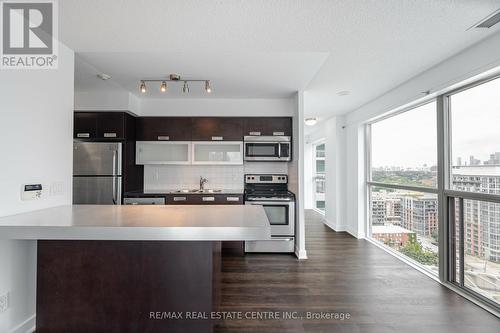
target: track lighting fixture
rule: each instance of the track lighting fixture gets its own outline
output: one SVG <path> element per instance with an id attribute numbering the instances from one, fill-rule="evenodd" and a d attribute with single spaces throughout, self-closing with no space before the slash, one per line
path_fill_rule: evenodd
<path id="1" fill-rule="evenodd" d="M 196 82 L 203 82 L 205 85 L 205 93 L 212 93 L 212 88 L 209 80 L 203 79 L 187 79 L 181 78 L 180 74 L 170 74 L 168 78 L 152 79 L 146 79 L 140 80 L 140 90 L 142 94 L 147 92 L 146 82 L 160 82 L 160 92 L 164 93 L 169 89 L 166 82 L 183 82 L 182 93 L 189 93 L 190 91 L 189 83 Z"/>

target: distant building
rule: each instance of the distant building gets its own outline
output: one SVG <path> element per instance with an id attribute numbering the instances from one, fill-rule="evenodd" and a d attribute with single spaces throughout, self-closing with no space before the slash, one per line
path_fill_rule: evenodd
<path id="1" fill-rule="evenodd" d="M 472 200 L 464 200 L 464 220 L 465 234 L 464 249 L 466 253 L 481 257 L 487 257 L 492 261 L 500 262 L 500 204 L 482 201 Z M 452 171 L 452 180 L 454 189 L 463 191 L 476 192 L 500 195 L 500 164 L 494 165 L 490 165 L 491 157 L 487 165 L 483 165 L 459 167 L 454 167 Z M 491 155 L 494 157 L 497 153 Z"/>
<path id="2" fill-rule="evenodd" d="M 480 165 L 481 161 L 477 159 L 473 158 L 475 157 L 471 155 L 469 158 L 469 166 L 473 166 Z"/>
<path id="3" fill-rule="evenodd" d="M 392 225 L 401 226 L 401 212 L 402 208 L 401 199 L 399 198 L 388 198 L 386 201 L 386 222 Z"/>
<path id="4" fill-rule="evenodd" d="M 403 228 L 411 230 L 415 232 L 419 235 L 429 237 L 438 231 L 438 211 L 437 196 L 422 195 L 424 196 L 405 196 L 401 198 L 401 225 Z"/>
<path id="5" fill-rule="evenodd" d="M 495 152 L 494 154 L 490 154 L 490 158 L 489 160 L 484 162 L 485 165 L 500 165 L 500 152 Z"/>
<path id="6" fill-rule="evenodd" d="M 381 242 L 397 250 L 403 247 L 407 244 L 416 241 L 416 237 L 415 232 L 403 228 L 399 226 L 389 225 L 382 226 L 372 226 L 372 237 L 376 240 Z"/>
<path id="7" fill-rule="evenodd" d="M 387 217 L 386 198 L 379 194 L 379 193 L 376 192 L 372 194 L 371 207 L 372 211 L 371 216 L 372 220 L 371 221 L 372 225 L 385 225 L 387 221 Z"/>

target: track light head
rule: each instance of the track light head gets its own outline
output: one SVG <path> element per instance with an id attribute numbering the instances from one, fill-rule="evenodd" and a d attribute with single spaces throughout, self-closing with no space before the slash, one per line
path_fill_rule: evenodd
<path id="1" fill-rule="evenodd" d="M 146 85 L 144 81 L 141 81 L 140 88 L 141 93 L 146 93 L 147 89 L 146 90 Z"/>
<path id="2" fill-rule="evenodd" d="M 162 92 L 166 92 L 167 90 L 167 85 L 166 81 L 162 81 L 160 88 L 161 93 Z"/>
<path id="3" fill-rule="evenodd" d="M 182 88 L 183 93 L 189 93 L 189 87 L 187 81 L 184 81 L 183 90 Z"/>
<path id="4" fill-rule="evenodd" d="M 205 89 L 207 93 L 211 93 L 212 91 L 210 84 L 210 81 L 206 80 L 205 83 Z"/>

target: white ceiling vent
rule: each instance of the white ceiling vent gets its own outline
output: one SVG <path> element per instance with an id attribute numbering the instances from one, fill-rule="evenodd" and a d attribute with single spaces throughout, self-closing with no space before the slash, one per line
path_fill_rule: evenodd
<path id="1" fill-rule="evenodd" d="M 474 28 L 490 28 L 500 22 L 500 9 L 499 9 L 479 22 L 475 25 L 474 24 Z"/>

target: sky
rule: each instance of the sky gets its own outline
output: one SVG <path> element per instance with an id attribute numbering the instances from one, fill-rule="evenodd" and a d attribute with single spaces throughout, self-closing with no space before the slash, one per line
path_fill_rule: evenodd
<path id="1" fill-rule="evenodd" d="M 436 103 L 432 102 L 412 110 L 376 123 L 372 124 L 372 163 L 374 167 L 386 166 L 419 167 L 426 163 L 429 167 L 437 164 Z M 457 157 L 461 157 L 463 162 L 468 161 L 470 154 L 482 161 L 488 160 L 491 153 L 500 152 L 500 78 L 451 96 L 452 161 L 455 166 Z"/>

